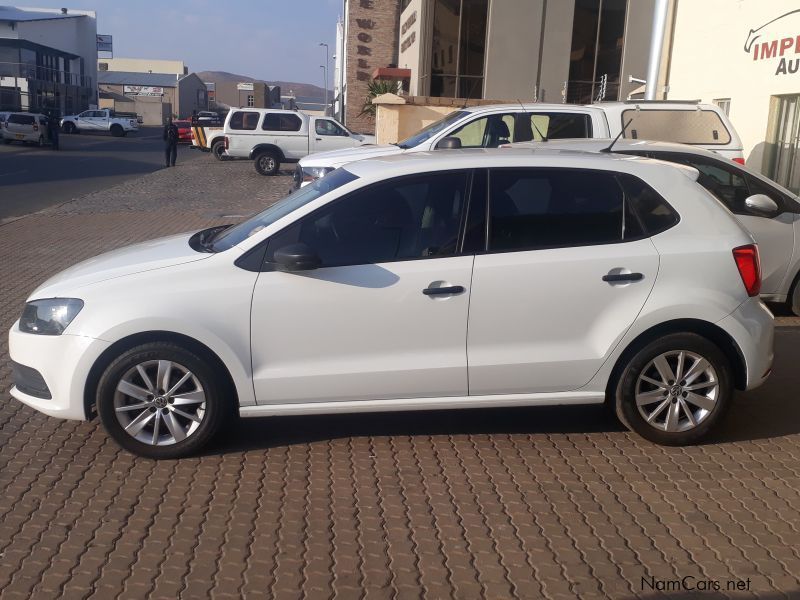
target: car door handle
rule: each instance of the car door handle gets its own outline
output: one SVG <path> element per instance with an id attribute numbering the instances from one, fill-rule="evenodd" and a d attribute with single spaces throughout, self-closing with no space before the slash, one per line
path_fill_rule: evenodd
<path id="1" fill-rule="evenodd" d="M 603 281 L 612 283 L 617 282 L 633 282 L 642 280 L 645 276 L 641 273 L 622 273 L 612 274 L 610 273 L 603 276 L 602 279 Z"/>
<path id="2" fill-rule="evenodd" d="M 450 286 L 446 287 L 430 287 L 422 290 L 422 294 L 429 296 L 434 295 L 457 294 L 463 293 L 466 289 L 462 286 Z"/>

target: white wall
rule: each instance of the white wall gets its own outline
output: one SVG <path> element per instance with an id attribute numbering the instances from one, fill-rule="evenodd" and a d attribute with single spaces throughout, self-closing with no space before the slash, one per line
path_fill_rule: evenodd
<path id="1" fill-rule="evenodd" d="M 800 8 L 799 0 L 684 0 L 678 2 L 668 85 L 670 99 L 699 99 L 707 103 L 719 98 L 731 98 L 730 118 L 742 139 L 747 165 L 761 171 L 771 95 L 800 94 L 800 68 L 793 74 L 777 74 L 782 58 L 792 66 L 800 63 L 800 11 L 761 28 L 769 21 Z M 777 40 L 777 51 L 783 39 L 792 39 L 791 47 L 785 48 L 783 56 L 754 60 L 754 47 Z M 745 49 L 752 30 L 759 30 L 752 34 L 760 36 L 748 53 Z"/>
<path id="2" fill-rule="evenodd" d="M 116 71 L 125 72 L 174 74 L 180 76 L 185 75 L 185 65 L 183 61 L 177 60 L 147 59 L 129 58 L 100 58 L 98 62 L 107 63 L 109 71 Z"/>

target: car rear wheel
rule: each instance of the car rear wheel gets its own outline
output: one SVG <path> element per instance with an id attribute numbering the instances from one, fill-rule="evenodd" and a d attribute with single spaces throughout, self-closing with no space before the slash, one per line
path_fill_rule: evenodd
<path id="1" fill-rule="evenodd" d="M 122 137 L 125 133 L 122 127 L 122 126 L 116 124 L 111 126 L 110 131 L 113 137 Z"/>
<path id="2" fill-rule="evenodd" d="M 254 163 L 258 173 L 265 176 L 274 176 L 278 171 L 280 166 L 280 162 L 277 156 L 271 152 L 261 152 L 255 156 Z"/>
<path id="3" fill-rule="evenodd" d="M 214 157 L 218 160 L 222 161 L 226 159 L 225 152 L 224 141 L 220 140 L 213 143 L 211 147 L 211 151 Z"/>
<path id="4" fill-rule="evenodd" d="M 156 459 L 176 458 L 194 454 L 209 442 L 231 412 L 231 405 L 219 373 L 204 359 L 192 352 L 170 342 L 154 342 L 135 347 L 123 353 L 107 367 L 100 380 L 96 399 L 98 412 L 106 431 L 121 447 L 140 456 Z"/>
<path id="5" fill-rule="evenodd" d="M 792 287 L 791 292 L 788 297 L 787 306 L 790 311 L 797 316 L 800 316 L 800 274 L 798 274 Z"/>
<path id="6" fill-rule="evenodd" d="M 733 390 L 730 364 L 723 352 L 713 342 L 692 332 L 667 335 L 645 346 L 630 359 L 618 382 L 615 399 L 616 413 L 623 424 L 646 439 L 659 444 L 679 446 L 697 443 L 723 418 L 731 402 Z"/>

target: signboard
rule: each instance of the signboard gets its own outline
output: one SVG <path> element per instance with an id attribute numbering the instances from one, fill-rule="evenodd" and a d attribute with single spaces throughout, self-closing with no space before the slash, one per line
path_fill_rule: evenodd
<path id="1" fill-rule="evenodd" d="M 744 45 L 744 51 L 752 56 L 753 61 L 760 62 L 765 62 L 775 68 L 775 75 L 791 75 L 800 73 L 800 9 L 796 9 L 776 17 L 754 29 L 750 29 Z"/>
<path id="2" fill-rule="evenodd" d="M 155 86 L 145 86 L 123 85 L 123 94 L 127 96 L 164 96 L 164 88 Z"/>
<path id="3" fill-rule="evenodd" d="M 106 35 L 96 34 L 97 51 L 106 52 L 113 52 L 112 35 Z"/>
<path id="4" fill-rule="evenodd" d="M 242 91 L 253 91 L 254 89 L 253 83 L 238 83 L 237 86 L 237 90 Z"/>

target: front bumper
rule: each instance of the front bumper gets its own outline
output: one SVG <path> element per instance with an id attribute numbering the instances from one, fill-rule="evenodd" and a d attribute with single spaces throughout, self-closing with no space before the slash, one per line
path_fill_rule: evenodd
<path id="1" fill-rule="evenodd" d="M 103 352 L 110 346 L 109 342 L 88 337 L 65 334 L 58 336 L 37 335 L 21 332 L 17 321 L 9 331 L 9 354 L 13 362 L 38 372 L 45 383 L 51 398 L 43 398 L 41 393 L 34 395 L 24 392 L 15 385 L 9 391 L 13 397 L 27 405 L 47 415 L 64 419 L 83 420 L 87 418 L 84 406 L 84 390 L 90 369 Z"/>
<path id="2" fill-rule="evenodd" d="M 731 335 L 739 348 L 744 359 L 746 370 L 746 389 L 751 390 L 763 384 L 769 375 L 773 364 L 774 318 L 771 312 L 759 298 L 749 298 L 730 315 L 717 324 Z"/>

